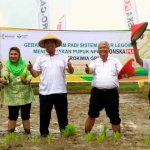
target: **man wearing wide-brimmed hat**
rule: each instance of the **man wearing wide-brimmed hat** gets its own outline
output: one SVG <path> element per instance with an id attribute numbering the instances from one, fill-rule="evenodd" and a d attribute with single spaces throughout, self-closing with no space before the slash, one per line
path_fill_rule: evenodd
<path id="1" fill-rule="evenodd" d="M 46 49 L 47 53 L 40 56 L 36 59 L 34 66 L 33 67 L 31 63 L 27 66 L 30 71 L 33 77 L 41 76 L 40 77 L 39 89 L 40 107 L 40 132 L 42 136 L 47 136 L 49 133 L 48 127 L 49 127 L 51 115 L 51 111 L 53 107 L 54 104 L 56 111 L 56 112 L 58 119 L 59 127 L 60 131 L 65 128 L 68 123 L 68 109 L 67 94 L 66 85 L 65 70 L 69 73 L 73 74 L 72 73 L 74 72 L 74 68 L 73 68 L 71 63 L 67 56 L 63 54 L 56 54 L 55 52 L 57 47 L 61 46 L 62 42 L 59 38 L 51 34 L 48 34 L 42 38 L 39 42 L 38 45 L 41 47 Z"/>

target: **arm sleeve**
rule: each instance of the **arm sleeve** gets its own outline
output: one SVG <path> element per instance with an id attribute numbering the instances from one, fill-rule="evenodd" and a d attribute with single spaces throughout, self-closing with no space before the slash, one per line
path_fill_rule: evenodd
<path id="1" fill-rule="evenodd" d="M 122 66 L 121 62 L 117 59 L 117 65 L 116 63 L 117 67 L 117 72 L 119 73 L 123 66 Z"/>
<path id="2" fill-rule="evenodd" d="M 147 70 L 150 70 L 150 59 L 143 59 L 143 66 L 140 66 L 143 68 Z"/>
<path id="3" fill-rule="evenodd" d="M 7 83 L 9 83 L 10 75 L 10 73 L 7 67 L 4 65 L 1 71 L 1 75 L 3 79 L 5 76 L 7 80 Z"/>
<path id="4" fill-rule="evenodd" d="M 33 64 L 33 69 L 39 72 L 41 72 L 41 68 L 40 61 L 41 63 L 40 59 L 41 61 L 41 56 L 37 57 L 37 58 L 34 65 Z"/>
<path id="5" fill-rule="evenodd" d="M 96 64 L 95 66 L 96 63 L 94 59 L 93 61 L 90 62 L 89 67 L 93 69 L 94 72 L 95 70 Z"/>

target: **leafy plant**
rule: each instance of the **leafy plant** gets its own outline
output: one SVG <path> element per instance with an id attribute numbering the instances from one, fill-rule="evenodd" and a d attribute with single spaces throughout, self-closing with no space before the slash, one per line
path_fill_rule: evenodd
<path id="1" fill-rule="evenodd" d="M 97 141 L 98 142 L 102 142 L 104 140 L 105 136 L 105 135 L 106 134 L 102 133 L 100 134 L 96 137 Z"/>
<path id="2" fill-rule="evenodd" d="M 143 138 L 144 140 L 145 145 L 146 144 L 150 144 L 150 138 L 148 136 L 144 136 Z"/>
<path id="3" fill-rule="evenodd" d="M 84 138 L 86 142 L 88 142 L 93 138 L 94 134 L 89 132 L 87 133 L 86 134 Z"/>
<path id="4" fill-rule="evenodd" d="M 118 141 L 119 138 L 119 134 L 120 135 L 118 131 L 113 133 L 113 137 L 115 142 Z"/>
<path id="5" fill-rule="evenodd" d="M 106 124 L 104 126 L 104 130 L 103 132 L 106 136 L 106 132 L 108 128 Z"/>
<path id="6" fill-rule="evenodd" d="M 7 145 L 9 141 L 10 142 L 12 140 L 14 140 L 16 143 L 18 141 L 18 137 L 16 136 L 14 132 L 10 133 L 9 133 L 4 136 L 1 140 L 1 144 L 3 145 Z"/>
<path id="7" fill-rule="evenodd" d="M 61 132 L 63 136 L 67 137 L 68 136 L 75 135 L 76 133 L 75 126 L 72 124 L 68 124 L 65 128 L 65 130 L 64 128 Z"/>
<path id="8" fill-rule="evenodd" d="M 52 134 L 50 134 L 46 137 L 48 145 L 50 145 L 52 137 Z"/>
<path id="9" fill-rule="evenodd" d="M 106 124 L 103 126 L 103 131 L 102 129 L 103 132 L 99 134 L 96 138 L 98 142 L 102 142 L 104 139 L 106 135 L 106 132 L 108 128 Z"/>
<path id="10" fill-rule="evenodd" d="M 31 140 L 32 143 L 36 143 L 38 140 L 39 139 L 38 136 L 34 136 Z"/>
<path id="11" fill-rule="evenodd" d="M 27 74 L 28 73 L 24 72 L 20 75 L 21 81 L 22 81 L 26 80 Z"/>
<path id="12" fill-rule="evenodd" d="M 19 141 L 17 140 L 19 140 L 17 136 L 15 136 L 14 141 L 17 142 Z"/>
<path id="13" fill-rule="evenodd" d="M 1 143 L 3 146 L 7 145 L 8 141 L 4 136 L 1 140 Z"/>

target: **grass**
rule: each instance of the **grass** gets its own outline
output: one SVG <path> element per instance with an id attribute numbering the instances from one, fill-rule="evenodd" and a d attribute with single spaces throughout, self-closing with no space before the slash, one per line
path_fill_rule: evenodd
<path id="1" fill-rule="evenodd" d="M 115 142 L 118 141 L 120 134 L 118 131 L 113 133 L 113 137 Z"/>
<path id="2" fill-rule="evenodd" d="M 94 134 L 90 132 L 89 132 L 85 134 L 84 138 L 85 142 L 88 142 L 93 138 Z"/>
<path id="3" fill-rule="evenodd" d="M 144 144 L 150 144 L 150 140 L 149 136 L 145 136 L 143 137 L 144 141 Z"/>
<path id="4" fill-rule="evenodd" d="M 38 136 L 34 136 L 31 140 L 32 143 L 34 143 L 38 142 L 39 139 Z"/>
<path id="5" fill-rule="evenodd" d="M 5 146 L 6 145 L 11 141 L 18 142 L 19 138 L 20 137 L 16 136 L 17 135 L 13 132 L 11 133 L 9 133 L 5 134 L 1 140 L 1 145 Z"/>
<path id="6" fill-rule="evenodd" d="M 74 125 L 73 124 L 69 124 L 65 127 L 66 128 L 61 131 L 62 135 L 66 137 L 71 136 L 76 134 L 76 130 Z"/>
<path id="7" fill-rule="evenodd" d="M 48 145 L 52 144 L 51 143 L 52 138 L 52 134 L 49 134 L 46 138 Z"/>
<path id="8" fill-rule="evenodd" d="M 148 91 L 149 86 L 148 83 L 146 83 L 144 84 L 144 88 L 139 88 L 138 83 L 136 82 L 120 82 L 119 85 L 119 89 L 118 87 L 119 92 L 142 92 L 143 90 Z M 82 90 L 84 91 L 88 90 L 86 91 L 90 91 L 92 87 L 90 82 L 68 82 L 67 84 L 67 88 L 68 92 L 71 91 L 76 91 L 77 93 Z M 32 87 L 34 91 L 38 91 L 38 83 L 34 83 L 33 82 Z"/>

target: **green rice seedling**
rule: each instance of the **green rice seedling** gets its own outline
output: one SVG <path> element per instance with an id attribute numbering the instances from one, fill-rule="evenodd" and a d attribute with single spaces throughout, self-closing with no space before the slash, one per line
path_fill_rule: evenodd
<path id="1" fill-rule="evenodd" d="M 94 134 L 89 132 L 87 133 L 86 134 L 84 138 L 86 142 L 88 142 L 93 138 Z"/>
<path id="2" fill-rule="evenodd" d="M 4 136 L 1 140 L 1 144 L 4 146 L 6 146 L 8 142 L 6 138 Z"/>
<path id="3" fill-rule="evenodd" d="M 14 139 L 16 135 L 15 134 L 14 132 L 10 133 L 9 132 L 9 137 L 10 139 Z"/>
<path id="4" fill-rule="evenodd" d="M 5 136 L 1 139 L 1 144 L 3 145 L 7 145 L 11 138 L 11 134 L 9 133 L 7 134 L 3 135 Z"/>
<path id="5" fill-rule="evenodd" d="M 119 138 L 119 134 L 120 135 L 118 131 L 113 133 L 113 137 L 115 142 L 118 141 Z"/>
<path id="6" fill-rule="evenodd" d="M 105 133 L 103 133 L 99 134 L 96 138 L 97 142 L 99 142 L 99 143 L 103 141 L 105 137 Z"/>
<path id="7" fill-rule="evenodd" d="M 9 136 L 10 140 L 15 140 L 13 141 L 18 142 L 18 138 L 14 132 L 10 133 L 9 132 Z"/>
<path id="8" fill-rule="evenodd" d="M 36 143 L 39 139 L 38 136 L 34 136 L 31 140 L 32 143 Z"/>
<path id="9" fill-rule="evenodd" d="M 72 124 L 68 124 L 65 128 L 65 129 L 61 131 L 62 135 L 66 137 L 73 135 L 77 134 L 76 133 L 75 126 Z"/>
<path id="10" fill-rule="evenodd" d="M 17 140 L 19 140 L 17 136 L 15 136 L 14 141 L 17 142 L 19 141 Z"/>
<path id="11" fill-rule="evenodd" d="M 146 144 L 150 144 L 150 138 L 148 136 L 144 136 L 143 138 L 144 140 L 145 145 Z"/>
<path id="12" fill-rule="evenodd" d="M 46 137 L 48 145 L 50 145 L 52 137 L 52 134 L 50 134 Z"/>
<path id="13" fill-rule="evenodd" d="M 20 140 L 23 140 L 24 139 L 24 135 L 20 135 Z"/>
<path id="14" fill-rule="evenodd" d="M 104 129 L 103 132 L 105 136 L 106 134 L 106 132 L 108 128 L 106 124 L 104 125 Z"/>
<path id="15" fill-rule="evenodd" d="M 20 75 L 21 81 L 22 81 L 26 80 L 27 74 L 28 73 L 24 72 Z"/>

